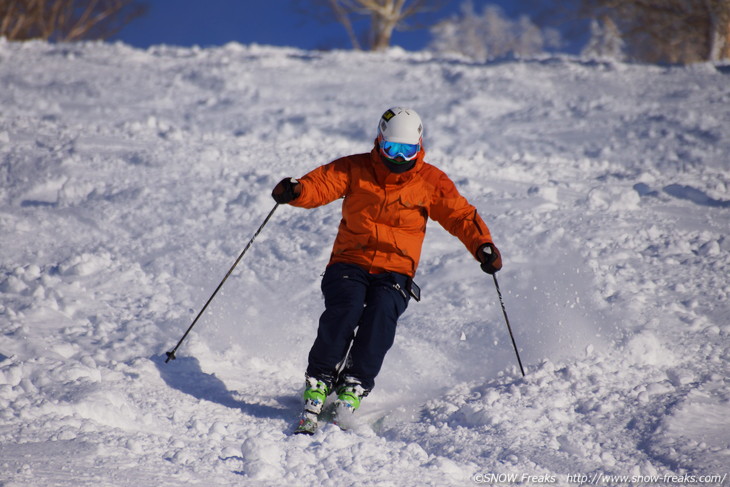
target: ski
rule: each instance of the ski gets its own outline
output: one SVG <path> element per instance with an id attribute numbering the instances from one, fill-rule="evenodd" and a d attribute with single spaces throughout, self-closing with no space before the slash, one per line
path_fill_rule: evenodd
<path id="1" fill-rule="evenodd" d="M 355 420 L 354 411 L 352 407 L 345 403 L 338 401 L 327 404 L 319 415 L 305 410 L 302 414 L 294 430 L 294 434 L 314 435 L 318 430 L 321 424 L 326 424 L 330 423 L 338 426 L 341 430 L 346 431 L 354 428 L 357 424 Z"/>
<path id="2" fill-rule="evenodd" d="M 351 405 L 343 401 L 336 401 L 333 406 L 333 409 L 331 413 L 331 422 L 339 427 L 341 430 L 346 431 L 352 429 L 357 425 L 354 413 L 355 411 Z"/>
<path id="3" fill-rule="evenodd" d="M 302 415 L 299 421 L 297 426 L 294 431 L 294 434 L 298 434 L 313 435 L 317 431 L 318 427 L 318 418 L 316 414 L 309 412 L 305 411 Z"/>
<path id="4" fill-rule="evenodd" d="M 294 434 L 302 434 L 313 435 L 318 430 L 320 423 L 331 423 L 343 430 L 350 430 L 356 426 L 355 411 L 359 408 L 361 399 L 367 395 L 368 391 L 364 390 L 358 381 L 353 380 L 338 388 L 336 400 L 328 399 L 330 388 L 325 383 L 314 378 L 307 377 L 306 388 L 304 394 L 304 407 L 298 422 L 294 430 Z"/>

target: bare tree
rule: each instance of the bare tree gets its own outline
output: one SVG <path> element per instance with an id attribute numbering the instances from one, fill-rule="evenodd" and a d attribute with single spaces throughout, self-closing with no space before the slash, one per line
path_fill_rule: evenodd
<path id="1" fill-rule="evenodd" d="M 730 59 L 730 0 L 704 0 L 704 5 L 706 13 L 706 31 L 708 36 L 707 43 L 708 48 L 706 53 L 707 55 L 706 59 L 712 61 L 717 61 L 721 59 Z"/>
<path id="2" fill-rule="evenodd" d="M 583 0 L 584 11 L 593 19 L 608 19 L 616 25 L 626 45 L 627 53 L 636 60 L 651 62 L 689 63 L 708 60 L 713 61 L 730 58 L 730 0 Z"/>
<path id="3" fill-rule="evenodd" d="M 397 30 L 415 28 L 408 23 L 421 14 L 432 13 L 439 9 L 446 0 L 307 0 L 306 2 L 300 1 L 300 5 L 306 4 L 305 8 L 299 8 L 307 13 L 317 15 L 323 8 L 341 24 L 343 25 L 354 48 L 360 50 L 364 44 L 368 50 L 383 50 L 390 46 L 393 32 Z M 367 38 L 362 41 L 358 37 L 354 23 L 359 18 L 366 18 L 369 22 Z"/>
<path id="4" fill-rule="evenodd" d="M 608 16 L 603 15 L 601 19 L 595 19 L 591 21 L 591 36 L 587 45 L 583 50 L 581 54 L 586 57 L 603 58 L 618 60 L 624 60 L 625 56 L 625 45 L 620 32 L 614 21 Z"/>
<path id="5" fill-rule="evenodd" d="M 71 41 L 83 39 L 105 39 L 115 34 L 130 21 L 142 15 L 146 10 L 146 6 L 133 0 L 1 0 L 0 5 L 0 35 L 10 40 L 42 39 L 57 41 Z"/>
<path id="6" fill-rule="evenodd" d="M 356 33 L 348 14 L 348 10 L 337 0 L 328 0 L 328 3 L 331 10 L 338 22 L 341 23 L 346 30 L 349 38 L 353 46 L 357 51 L 362 49 Z"/>
<path id="7" fill-rule="evenodd" d="M 472 0 L 467 0 L 461 4 L 461 14 L 442 21 L 432 29 L 433 39 L 429 47 L 434 51 L 444 53 L 457 53 L 481 61 L 503 57 L 511 54 L 518 56 L 531 56 L 544 52 L 545 47 L 556 47 L 560 45 L 560 35 L 552 29 L 541 29 L 525 15 L 514 21 L 507 17 L 499 6 L 491 4 L 485 5 L 481 13 L 475 12 Z"/>

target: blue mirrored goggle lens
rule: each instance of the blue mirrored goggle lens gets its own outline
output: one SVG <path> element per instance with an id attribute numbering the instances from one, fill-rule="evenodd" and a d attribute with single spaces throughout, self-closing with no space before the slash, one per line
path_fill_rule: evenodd
<path id="1" fill-rule="evenodd" d="M 399 156 L 406 160 L 411 160 L 416 156 L 420 149 L 420 144 L 408 144 L 384 141 L 381 144 L 381 148 L 384 154 L 389 158 L 394 159 Z"/>

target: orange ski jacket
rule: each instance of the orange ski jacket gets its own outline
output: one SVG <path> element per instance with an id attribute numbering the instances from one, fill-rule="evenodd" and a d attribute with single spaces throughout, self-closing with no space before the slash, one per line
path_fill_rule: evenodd
<path id="1" fill-rule="evenodd" d="M 324 205 L 343 197 L 342 217 L 331 255 L 330 264 L 341 262 L 357 264 L 372 273 L 395 272 L 414 277 L 417 270 L 428 217 L 436 221 L 453 235 L 459 238 L 475 258 L 480 245 L 492 242 L 490 231 L 475 209 L 458 191 L 446 174 L 434 166 L 425 162 L 423 149 L 419 152 L 413 169 L 401 174 L 393 173 L 381 162 L 377 146 L 371 152 L 343 157 L 313 170 L 298 180 L 301 184 L 301 193 L 290 205 L 305 208 L 313 208 Z"/>

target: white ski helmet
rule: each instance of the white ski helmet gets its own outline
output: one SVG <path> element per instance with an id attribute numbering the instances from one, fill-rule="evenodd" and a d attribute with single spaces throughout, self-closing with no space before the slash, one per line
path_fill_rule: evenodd
<path id="1" fill-rule="evenodd" d="M 378 141 L 381 142 L 385 141 L 406 144 L 416 144 L 420 145 L 422 141 L 423 127 L 421 119 L 415 110 L 401 107 L 394 107 L 387 110 L 381 117 L 378 127 Z"/>

